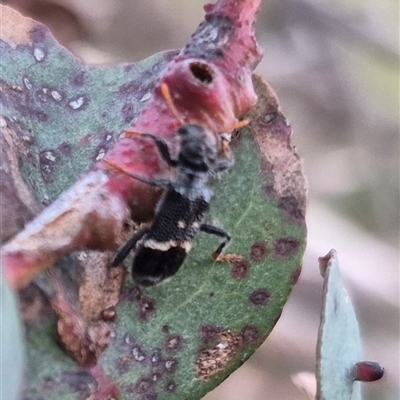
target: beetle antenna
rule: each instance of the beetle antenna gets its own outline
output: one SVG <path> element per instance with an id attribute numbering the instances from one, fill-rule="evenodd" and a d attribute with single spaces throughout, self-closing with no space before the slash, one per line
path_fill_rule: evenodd
<path id="1" fill-rule="evenodd" d="M 230 132 L 244 127 L 248 125 L 249 124 L 249 120 L 241 120 L 243 121 L 239 121 L 233 125 L 231 129 L 229 130 Z"/>
<path id="2" fill-rule="evenodd" d="M 173 101 L 173 99 L 171 93 L 167 84 L 163 83 L 161 85 L 161 91 L 169 107 L 175 116 L 179 123 L 182 123 L 180 124 L 184 125 L 184 122 L 180 116 L 176 107 Z"/>

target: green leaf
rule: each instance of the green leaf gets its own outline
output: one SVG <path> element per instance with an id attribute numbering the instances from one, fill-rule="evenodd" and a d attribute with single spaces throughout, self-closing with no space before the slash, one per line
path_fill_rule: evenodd
<path id="1" fill-rule="evenodd" d="M 14 38 L 9 39 L 4 28 L 4 38 L 0 42 L 0 75 L 2 128 L 10 131 L 13 138 L 19 141 L 24 148 L 20 156 L 21 172 L 30 188 L 41 203 L 48 204 L 75 182 L 80 173 L 88 170 L 114 145 L 119 135 L 146 106 L 152 95 L 152 91 L 159 75 L 177 52 L 171 51 L 157 54 L 141 62 L 116 66 L 111 68 L 87 66 L 58 44 L 44 25 L 34 23 L 29 32 L 28 39 L 14 44 Z M 23 23 L 30 20 L 16 17 L 16 13 L 3 6 L 2 19 L 14 19 L 18 30 L 23 31 Z"/>
<path id="2" fill-rule="evenodd" d="M 0 350 L 0 369 L 1 373 L 0 380 L 0 392 L 3 397 L 10 400 L 18 400 L 21 390 L 21 385 L 23 380 L 24 358 L 24 345 L 21 327 L 19 312 L 15 295 L 11 290 L 5 279 L 1 276 L 0 282 L 1 298 L 1 306 L 0 333 L 1 337 Z"/>
<path id="3" fill-rule="evenodd" d="M 356 315 L 350 299 L 344 287 L 335 250 L 331 250 L 328 255 L 320 259 L 320 266 L 324 281 L 324 301 L 321 318 L 317 348 L 317 399 L 342 400 L 361 400 L 361 382 L 354 382 L 355 372 L 355 364 L 361 361 L 362 355 L 361 339 Z"/>
<path id="4" fill-rule="evenodd" d="M 159 287 L 141 290 L 128 279 L 122 300 L 117 309 L 117 320 L 113 326 L 116 335 L 100 361 L 107 376 L 115 382 L 123 394 L 122 398 L 141 398 L 139 394 L 157 394 L 159 399 L 170 398 L 172 390 L 175 399 L 200 398 L 212 389 L 243 363 L 263 341 L 278 320 L 299 268 L 304 248 L 304 226 L 291 223 L 277 205 L 278 201 L 265 195 L 264 189 L 267 182 L 259 176 L 260 156 L 254 141 L 247 131 L 236 151 L 236 164 L 233 171 L 219 182 L 213 207 L 212 218 L 220 221 L 234 237 L 230 249 L 247 257 L 249 270 L 247 277 L 239 278 L 247 274 L 246 267 L 242 269 L 213 262 L 209 254 L 218 245 L 214 239 L 201 235 L 194 241 L 194 247 L 182 269 L 169 283 Z M 71 386 L 76 385 L 82 373 L 73 363 L 54 343 L 55 325 L 39 326 L 32 330 L 28 338 L 30 382 L 27 392 L 31 395 L 39 395 L 48 379 L 57 381 L 57 389 L 46 398 L 67 399 Z M 213 347 L 221 341 L 217 333 L 230 331 L 243 341 L 238 350 L 234 349 L 231 363 L 218 374 L 207 382 L 197 379 L 196 363 L 202 349 Z M 288 238 L 299 245 L 291 256 L 276 252 L 280 248 L 279 241 L 283 238 Z M 259 261 L 251 260 L 252 247 L 257 242 L 262 250 L 264 242 L 267 250 L 265 258 Z M 64 384 L 65 376 L 74 377 Z M 79 393 L 87 393 L 86 385 Z"/>
<path id="5" fill-rule="evenodd" d="M 215 195 L 209 219 L 218 221 L 232 236 L 230 251 L 244 256 L 245 261 L 234 265 L 215 263 L 210 256 L 220 243 L 214 238 L 199 234 L 185 264 L 171 282 L 159 287 L 140 289 L 127 278 L 116 312 L 116 320 L 108 323 L 112 332 L 109 346 L 93 369 L 85 369 L 77 365 L 58 345 L 55 313 L 41 313 L 41 318 L 29 323 L 26 336 L 28 361 L 25 399 L 82 399 L 94 394 L 95 398 L 148 399 L 199 399 L 221 382 L 244 362 L 266 338 L 279 318 L 283 307 L 300 272 L 306 237 L 304 216 L 305 186 L 299 159 L 290 146 L 291 128 L 279 110 L 276 97 L 267 85 L 256 81 L 260 100 L 251 117 L 251 128 L 243 131 L 233 144 L 236 161 L 233 170 L 214 182 Z M 45 202 L 54 198 L 74 182 L 78 174 L 87 169 L 115 142 L 116 136 L 143 108 L 154 83 L 173 53 L 157 55 L 133 66 L 101 67 L 87 67 L 58 45 L 43 26 L 36 24 L 31 32 L 32 44 L 12 46 L 9 41 L 0 41 L 3 58 L 0 75 L 4 105 L 3 119 L 12 134 L 27 145 L 27 154 L 20 162 L 21 174 L 36 198 Z"/>

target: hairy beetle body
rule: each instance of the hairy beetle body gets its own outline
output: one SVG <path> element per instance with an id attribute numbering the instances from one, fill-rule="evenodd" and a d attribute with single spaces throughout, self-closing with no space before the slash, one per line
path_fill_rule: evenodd
<path id="1" fill-rule="evenodd" d="M 135 253 L 132 268 L 132 275 L 135 282 L 144 286 L 150 286 L 160 283 L 173 276 L 178 271 L 191 247 L 196 234 L 200 231 L 216 235 L 225 239 L 213 254 L 214 259 L 219 259 L 222 250 L 230 240 L 230 236 L 224 230 L 209 224 L 202 223 L 210 207 L 210 201 L 213 193 L 207 185 L 210 175 L 226 170 L 233 165 L 233 160 L 229 158 L 222 159 L 218 157 L 217 139 L 213 133 L 197 125 L 183 125 L 179 130 L 180 144 L 178 159 L 172 159 L 167 143 L 159 137 L 149 134 L 140 134 L 132 133 L 134 137 L 150 138 L 154 141 L 163 160 L 170 166 L 176 169 L 177 174 L 175 180 L 156 179 L 151 180 L 123 171 L 128 175 L 143 182 L 156 187 L 164 188 L 165 191 L 158 204 L 152 226 L 142 230 L 132 237 L 118 253 L 113 263 L 114 267 L 119 265 L 127 256 L 132 249 Z M 232 256 L 228 261 L 239 259 L 239 256 Z"/>

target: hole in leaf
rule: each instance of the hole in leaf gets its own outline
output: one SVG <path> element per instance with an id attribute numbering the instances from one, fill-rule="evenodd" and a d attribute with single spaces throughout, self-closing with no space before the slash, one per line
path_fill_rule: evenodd
<path id="1" fill-rule="evenodd" d="M 190 70 L 194 77 L 203 83 L 207 84 L 211 84 L 213 80 L 214 76 L 214 72 L 211 67 L 204 63 L 196 62 L 190 64 Z"/>

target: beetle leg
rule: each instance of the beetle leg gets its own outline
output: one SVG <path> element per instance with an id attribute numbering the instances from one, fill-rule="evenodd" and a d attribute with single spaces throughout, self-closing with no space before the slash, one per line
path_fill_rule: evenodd
<path id="1" fill-rule="evenodd" d="M 112 267 L 116 267 L 120 265 L 128 255 L 130 251 L 134 248 L 136 244 L 144 235 L 150 231 L 149 227 L 141 230 L 137 233 L 124 245 L 122 249 L 119 250 L 112 263 Z"/>
<path id="2" fill-rule="evenodd" d="M 224 262 L 235 262 L 242 261 L 243 257 L 235 254 L 231 254 L 221 255 L 223 249 L 227 246 L 231 239 L 230 235 L 222 229 L 208 224 L 201 224 L 199 229 L 203 232 L 221 237 L 226 240 L 220 244 L 216 251 L 213 252 L 212 257 L 215 261 Z"/>

